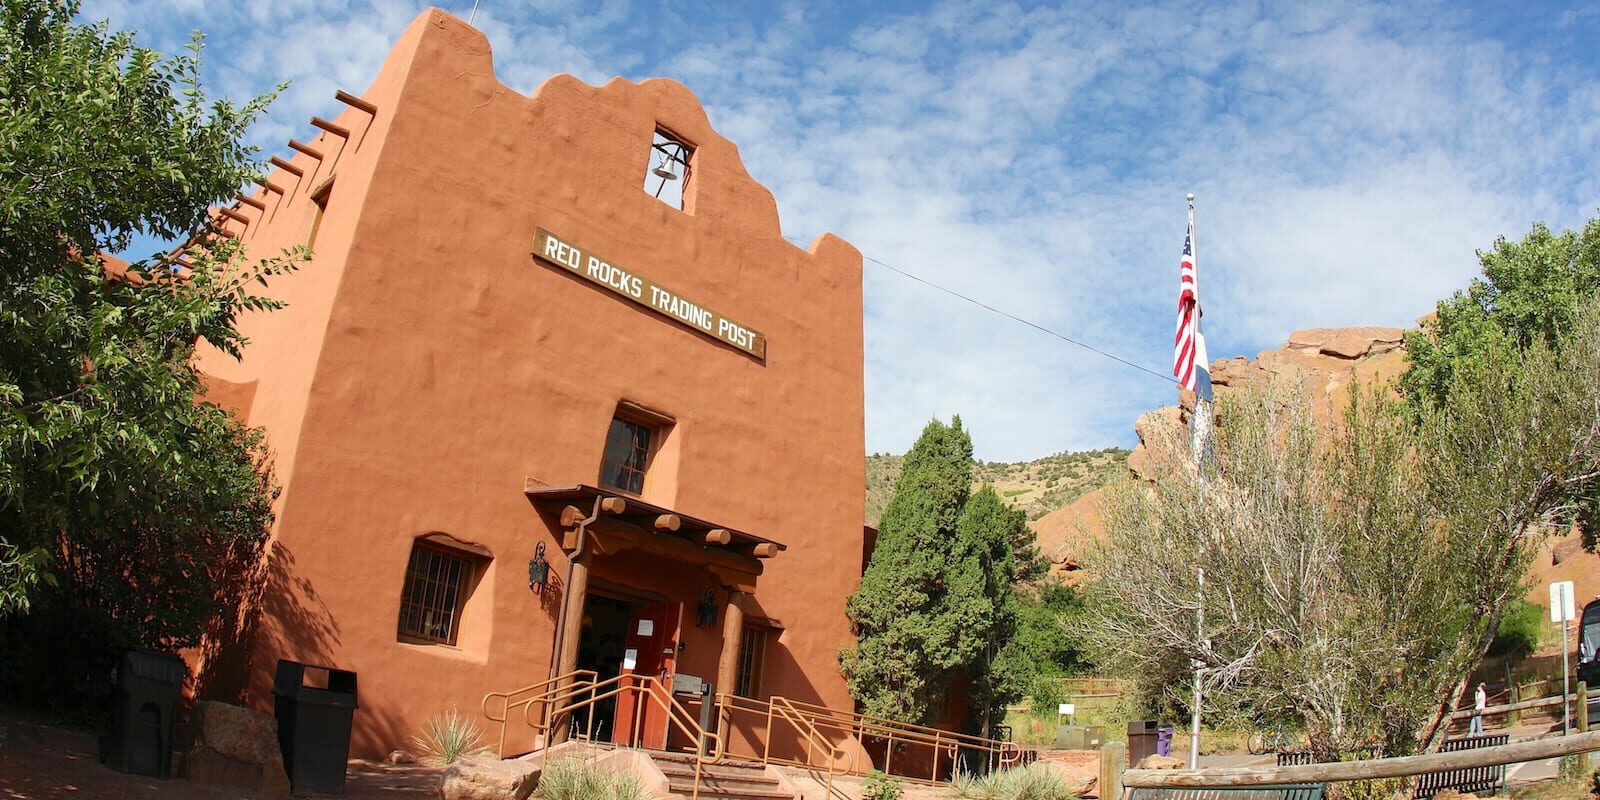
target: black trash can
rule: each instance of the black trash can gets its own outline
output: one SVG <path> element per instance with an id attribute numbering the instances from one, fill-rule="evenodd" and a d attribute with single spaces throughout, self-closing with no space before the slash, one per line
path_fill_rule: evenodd
<path id="1" fill-rule="evenodd" d="M 166 779 L 170 776 L 173 722 L 186 673 L 185 663 L 178 656 L 150 651 L 134 650 L 123 653 L 115 672 L 112 715 L 109 733 L 100 740 L 100 761 L 119 771 Z"/>
<path id="2" fill-rule="evenodd" d="M 343 794 L 353 714 L 357 707 L 356 697 L 357 677 L 355 672 L 283 660 L 277 666 L 274 688 L 274 706 L 280 746 L 293 791 L 332 794 Z"/>
<path id="3" fill-rule="evenodd" d="M 1127 754 L 1129 766 L 1135 766 L 1148 756 L 1155 755 L 1157 751 L 1158 728 L 1156 720 L 1137 720 L 1129 722 L 1127 730 L 1128 734 Z"/>

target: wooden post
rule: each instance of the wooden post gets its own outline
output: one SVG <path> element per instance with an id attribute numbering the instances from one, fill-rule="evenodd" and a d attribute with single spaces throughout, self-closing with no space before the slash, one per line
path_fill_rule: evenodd
<path id="1" fill-rule="evenodd" d="M 724 626 L 722 648 L 717 671 L 716 685 L 720 691 L 730 695 L 737 694 L 737 683 L 744 614 L 741 603 L 743 592 L 731 591 L 724 617 Z"/>
<path id="2" fill-rule="evenodd" d="M 1576 711 L 1577 730 L 1580 734 L 1589 732 L 1588 695 L 1587 682 L 1581 681 L 1577 685 L 1577 699 L 1578 707 Z M 1591 761 L 1589 753 L 1585 752 L 1578 755 L 1578 774 L 1585 779 L 1591 775 Z"/>
<path id="3" fill-rule="evenodd" d="M 1122 776 L 1126 766 L 1126 744 L 1113 741 L 1103 743 L 1100 753 L 1100 769 L 1098 781 L 1098 792 L 1100 800 L 1120 800 L 1123 790 Z"/>
<path id="4" fill-rule="evenodd" d="M 590 557 L 587 552 L 573 559 L 571 566 L 571 578 L 568 585 L 564 587 L 562 628 L 564 634 L 557 664 L 557 677 L 571 673 L 577 669 L 578 649 L 582 623 L 586 602 L 587 584 L 589 577 Z M 557 744 L 567 739 L 566 721 L 553 719 L 550 722 L 549 739 Z M 590 705 L 589 712 L 592 716 L 594 707 Z"/>

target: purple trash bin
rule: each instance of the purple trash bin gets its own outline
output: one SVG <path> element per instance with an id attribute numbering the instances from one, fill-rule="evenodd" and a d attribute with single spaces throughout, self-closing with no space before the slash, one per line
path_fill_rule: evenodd
<path id="1" fill-rule="evenodd" d="M 1156 744 L 1156 754 L 1162 756 L 1169 756 L 1175 728 L 1171 726 L 1163 726 L 1158 728 Z"/>

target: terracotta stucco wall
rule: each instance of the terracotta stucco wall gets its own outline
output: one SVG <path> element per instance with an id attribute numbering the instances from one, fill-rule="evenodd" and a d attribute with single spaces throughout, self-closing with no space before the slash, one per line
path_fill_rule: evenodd
<path id="1" fill-rule="evenodd" d="M 734 145 L 715 133 L 690 91 L 666 79 L 592 87 L 565 75 L 552 78 L 529 98 L 496 81 L 486 39 L 454 17 L 430 10 L 413 22 L 365 98 L 380 106 L 375 123 L 338 174 L 318 241 L 319 261 L 283 284 L 294 309 L 249 322 L 255 342 L 241 365 L 203 363 L 219 379 L 257 382 L 249 421 L 268 426 L 285 483 L 262 631 L 256 641 L 251 700 L 269 704 L 265 679 L 278 656 L 358 670 L 362 690 L 354 750 L 371 755 L 403 744 L 430 714 L 453 707 L 474 715 L 483 693 L 544 679 L 559 598 L 526 587 L 526 563 L 540 540 L 547 544 L 557 576 L 566 570 L 556 534 L 521 494 L 526 476 L 556 485 L 597 482 L 605 431 L 619 400 L 633 401 L 674 417 L 668 446 L 653 466 L 644 499 L 788 544 L 767 566 L 749 611 L 784 625 L 766 657 L 764 690 L 848 709 L 835 651 L 850 640 L 843 604 L 859 577 L 864 480 L 860 253 L 827 235 L 803 251 L 782 239 L 773 197 L 745 173 Z M 479 544 L 495 554 L 466 607 L 457 648 L 399 643 L 395 633 L 401 584 L 413 539 L 435 530 Z M 539 226 L 767 335 L 767 359 L 759 360 L 532 259 L 528 251 Z M 693 627 L 693 604 L 712 579 L 693 565 L 601 559 L 594 577 L 648 587 L 687 604 L 682 672 L 713 676 L 718 633 Z M 659 124 L 697 147 L 684 212 L 664 205 L 642 191 L 652 135 Z M 310 225 L 289 213 L 251 234 L 268 241 L 291 240 Z"/>

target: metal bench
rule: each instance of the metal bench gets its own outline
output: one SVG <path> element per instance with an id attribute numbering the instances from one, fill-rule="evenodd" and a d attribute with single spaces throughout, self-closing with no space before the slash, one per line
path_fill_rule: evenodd
<path id="1" fill-rule="evenodd" d="M 1326 784 L 1313 783 L 1269 786 L 1172 788 L 1131 788 L 1128 800 L 1323 800 Z"/>
<path id="2" fill-rule="evenodd" d="M 1498 793 L 1504 789 L 1506 768 L 1505 764 L 1429 773 L 1418 776 L 1413 797 L 1417 800 L 1425 800 L 1447 790 L 1453 790 L 1465 794 Z M 1454 752 L 1508 744 L 1509 734 L 1496 734 L 1448 739 L 1444 742 L 1440 752 Z"/>

